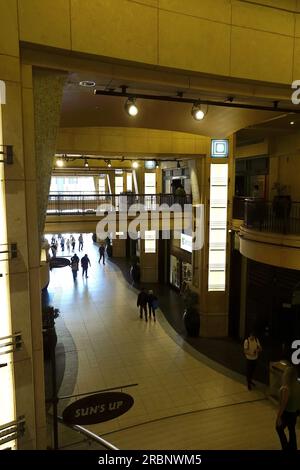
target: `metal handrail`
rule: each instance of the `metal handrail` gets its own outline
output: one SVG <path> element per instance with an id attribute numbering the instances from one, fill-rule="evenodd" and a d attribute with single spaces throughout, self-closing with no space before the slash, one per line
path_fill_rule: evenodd
<path id="1" fill-rule="evenodd" d="M 300 203 L 292 201 L 289 199 L 274 199 L 272 202 L 256 198 L 246 198 L 245 201 L 244 226 L 249 229 L 258 230 L 262 232 L 266 232 L 286 234 L 293 234 L 297 235 L 300 234 Z"/>
<path id="2" fill-rule="evenodd" d="M 108 204 L 118 210 L 126 210 L 133 204 L 140 204 L 145 207 L 145 210 L 153 210 L 163 204 L 170 206 L 174 204 L 192 204 L 192 196 L 189 194 L 182 196 L 170 194 L 164 194 L 160 193 L 154 194 L 137 194 L 133 193 L 115 194 L 104 194 L 97 192 L 90 192 L 82 194 L 78 194 L 65 192 L 65 193 L 49 193 L 47 213 L 48 215 L 55 214 L 61 215 L 92 214 L 96 214 L 103 204 Z"/>
<path id="3" fill-rule="evenodd" d="M 57 416 L 58 421 L 62 424 L 87 437 L 87 438 L 92 440 L 98 444 L 102 445 L 105 449 L 110 450 L 119 450 L 117 447 L 107 441 L 91 431 L 90 431 L 82 426 L 78 425 L 74 425 L 66 423 L 61 416 Z"/>

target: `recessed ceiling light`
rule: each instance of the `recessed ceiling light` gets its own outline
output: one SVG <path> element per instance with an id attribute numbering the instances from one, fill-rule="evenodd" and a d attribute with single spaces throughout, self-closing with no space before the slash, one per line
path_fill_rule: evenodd
<path id="1" fill-rule="evenodd" d="M 85 81 L 80 81 L 79 84 L 80 86 L 87 87 L 95 87 L 96 83 L 93 81 L 83 80 Z"/>
<path id="2" fill-rule="evenodd" d="M 296 123 L 294 121 L 290 121 L 290 125 L 294 125 Z"/>

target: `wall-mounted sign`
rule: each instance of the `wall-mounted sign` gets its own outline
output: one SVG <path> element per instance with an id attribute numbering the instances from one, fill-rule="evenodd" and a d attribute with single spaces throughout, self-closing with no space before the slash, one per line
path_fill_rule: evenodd
<path id="1" fill-rule="evenodd" d="M 212 139 L 211 144 L 211 157 L 214 158 L 224 158 L 228 157 L 229 151 L 229 141 L 226 139 L 220 140 Z"/>
<path id="2" fill-rule="evenodd" d="M 146 160 L 145 163 L 145 169 L 151 170 L 156 168 L 156 161 L 154 160 Z"/>
<path id="3" fill-rule="evenodd" d="M 181 235 L 181 239 L 180 248 L 189 252 L 192 253 L 192 236 L 187 235 L 182 233 Z"/>
<path id="4" fill-rule="evenodd" d="M 134 399 L 129 395 L 122 392 L 108 392 L 104 393 L 100 393 L 88 396 L 78 400 L 75 402 L 70 404 L 63 412 L 63 419 L 66 423 L 79 425 L 90 424 L 95 424 L 113 419 L 127 412 L 134 404 Z"/>

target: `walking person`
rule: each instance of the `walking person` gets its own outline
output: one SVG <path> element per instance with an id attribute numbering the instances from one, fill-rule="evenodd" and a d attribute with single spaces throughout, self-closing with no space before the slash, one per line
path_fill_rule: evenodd
<path id="1" fill-rule="evenodd" d="M 88 278 L 88 274 L 87 276 L 88 270 L 88 266 L 90 265 L 91 267 L 91 264 L 87 254 L 85 254 L 83 258 L 81 259 L 82 275 L 83 278 L 85 273 L 85 277 Z"/>
<path id="2" fill-rule="evenodd" d="M 154 321 L 156 321 L 155 311 L 158 307 L 158 298 L 154 295 L 152 290 L 149 290 L 148 295 L 148 299 L 149 317 L 150 321 L 151 319 L 151 313 L 152 313 Z"/>
<path id="3" fill-rule="evenodd" d="M 77 277 L 77 275 L 79 268 L 79 258 L 75 253 L 71 259 L 71 268 L 73 276 L 73 280 L 76 281 Z"/>
<path id="4" fill-rule="evenodd" d="M 56 258 L 57 248 L 57 246 L 55 242 L 53 243 L 52 243 L 50 248 L 51 248 L 52 253 L 52 257 L 55 258 Z"/>
<path id="5" fill-rule="evenodd" d="M 66 241 L 66 245 L 68 252 L 69 254 L 70 252 L 70 240 L 68 237 Z"/>
<path id="6" fill-rule="evenodd" d="M 61 251 L 64 252 L 65 242 L 65 241 L 64 237 L 61 237 L 60 246 L 61 244 Z"/>
<path id="7" fill-rule="evenodd" d="M 104 243 L 101 243 L 100 247 L 99 248 L 99 258 L 98 263 L 101 263 L 101 259 L 103 258 L 103 265 L 105 265 L 105 247 Z"/>
<path id="8" fill-rule="evenodd" d="M 137 301 L 137 307 L 140 307 L 140 316 L 141 320 L 143 317 L 143 313 L 144 311 L 145 319 L 146 323 L 147 321 L 147 308 L 148 296 L 145 290 L 145 288 L 142 288 L 138 296 Z"/>
<path id="9" fill-rule="evenodd" d="M 81 233 L 78 239 L 79 245 L 79 251 L 83 251 L 83 237 Z"/>
<path id="10" fill-rule="evenodd" d="M 300 411 L 300 384 L 297 379 L 298 379 L 297 370 L 295 366 L 290 365 L 284 372 L 282 380 L 282 385 L 279 392 L 280 393 L 279 400 L 279 407 L 276 420 L 276 430 L 280 440 L 282 448 L 282 450 L 286 450 L 293 451 L 297 450 L 296 422 Z M 285 428 L 288 428 L 289 434 L 289 440 L 285 433 Z"/>
<path id="11" fill-rule="evenodd" d="M 71 240 L 72 252 L 74 252 L 75 248 L 75 242 L 76 244 L 74 236 L 72 234 L 70 238 Z"/>
<path id="12" fill-rule="evenodd" d="M 262 348 L 258 339 L 252 331 L 247 339 L 245 339 L 244 344 L 244 353 L 246 357 L 246 373 L 248 390 L 251 390 L 255 385 L 252 380 L 257 364 L 258 357 L 262 350 Z"/>

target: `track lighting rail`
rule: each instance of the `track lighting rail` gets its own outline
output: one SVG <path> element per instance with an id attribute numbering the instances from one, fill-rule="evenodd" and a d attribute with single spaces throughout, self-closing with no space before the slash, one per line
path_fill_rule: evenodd
<path id="1" fill-rule="evenodd" d="M 140 99 L 162 101 L 182 103 L 204 105 L 222 107 L 232 108 L 249 109 L 261 111 L 283 112 L 288 113 L 293 113 L 300 114 L 300 109 L 296 108 L 296 106 L 290 108 L 286 107 L 280 107 L 278 101 L 274 101 L 271 105 L 267 106 L 257 105 L 246 103 L 240 103 L 234 102 L 234 97 L 229 97 L 226 101 L 222 101 L 206 100 L 189 98 L 181 96 L 169 96 L 149 94 L 135 93 L 130 93 L 126 91 L 108 91 L 98 89 L 93 91 L 95 95 L 122 97 L 133 99 Z"/>

